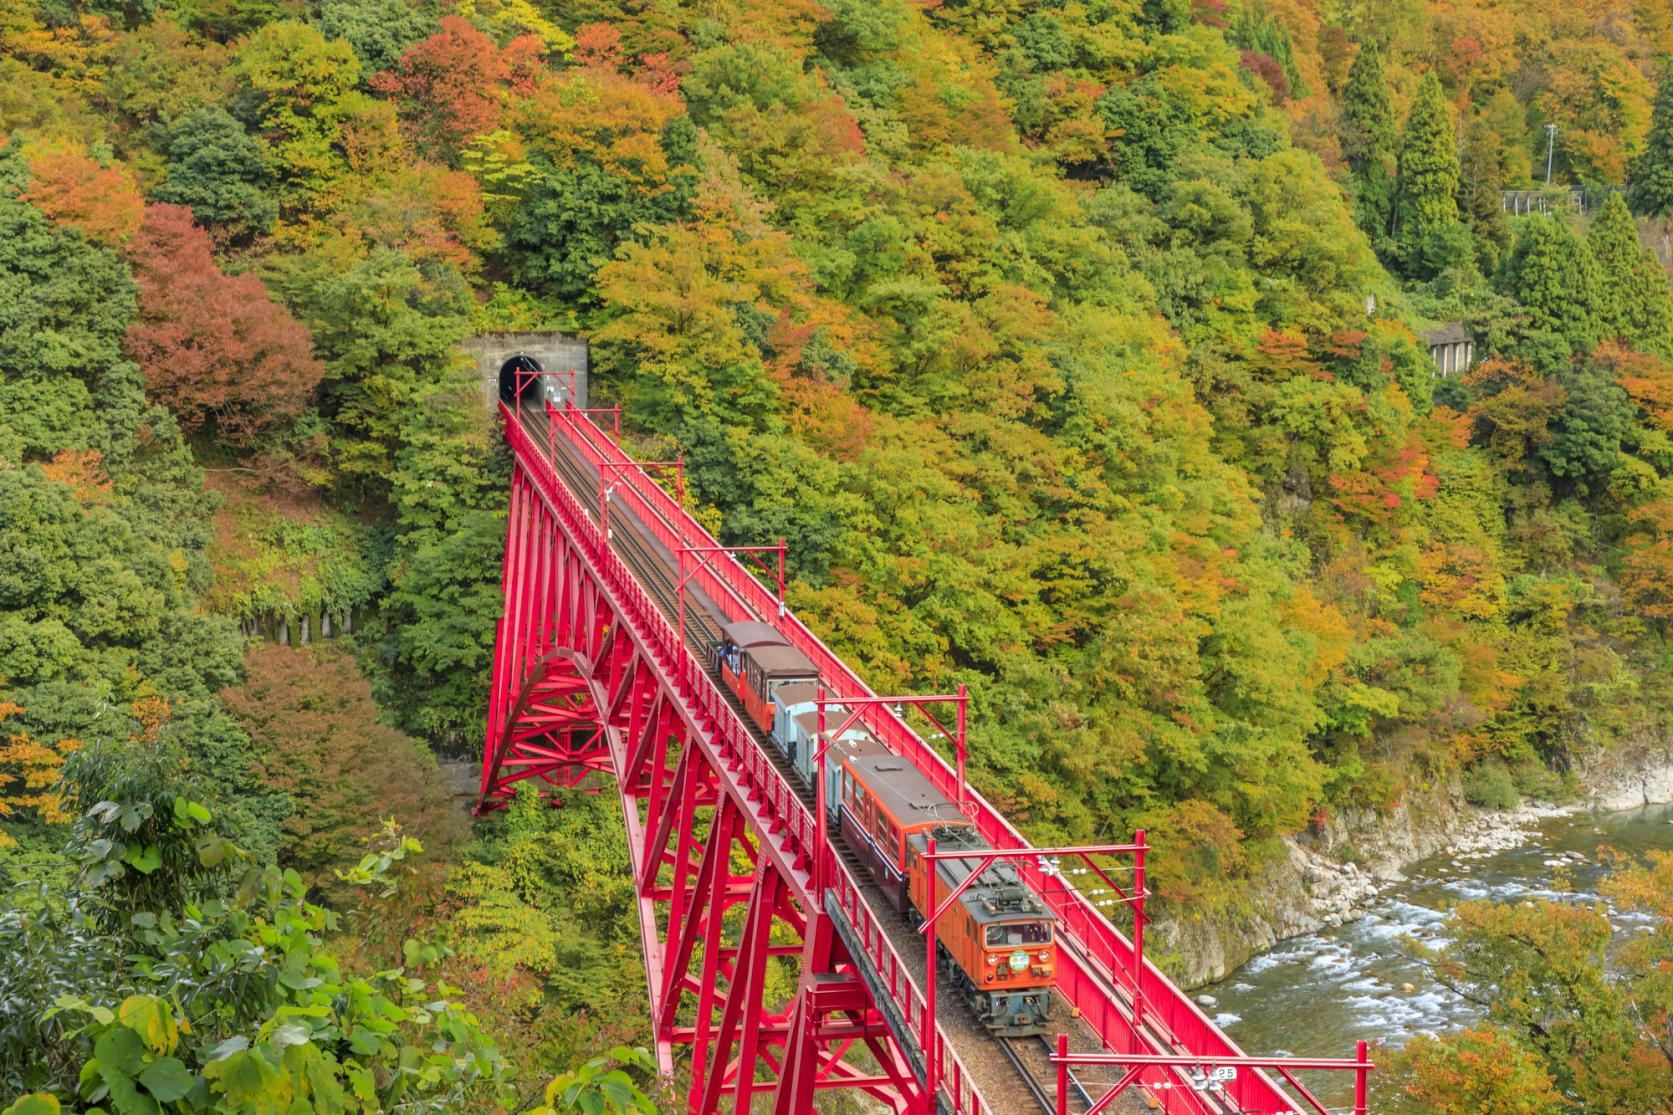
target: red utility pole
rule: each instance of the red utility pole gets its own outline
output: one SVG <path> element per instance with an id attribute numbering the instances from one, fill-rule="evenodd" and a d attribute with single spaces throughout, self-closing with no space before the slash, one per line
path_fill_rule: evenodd
<path id="1" fill-rule="evenodd" d="M 924 1043 L 927 1064 L 934 1060 L 929 1054 L 934 1040 L 934 1011 L 937 977 L 935 925 L 940 916 L 968 890 L 988 868 L 1000 859 L 1047 858 L 1076 855 L 1117 894 L 1135 906 L 1135 932 L 1133 940 L 1134 1029 L 1138 1029 L 1142 998 L 1139 989 L 1144 966 L 1142 929 L 1144 892 L 1141 867 L 1136 868 L 1135 895 L 1129 899 L 1092 857 L 1096 855 L 1133 854 L 1141 865 L 1145 847 L 1143 830 L 1138 830 L 1133 843 L 1061 847 L 965 850 L 937 853 L 933 835 L 927 835 L 925 854 L 927 883 L 926 898 L 930 909 L 920 930 L 926 935 L 928 962 L 926 968 Z M 944 859 L 979 859 L 980 863 L 937 905 L 937 863 Z M 1065 1112 L 1067 1066 L 1060 1063 L 1058 1111 Z M 1066 1052 L 1065 1037 L 1059 1036 L 1059 1053 Z M 933 1097 L 935 1085 L 932 1077 L 926 1091 Z"/>
<path id="2" fill-rule="evenodd" d="M 621 408 L 619 403 L 609 407 L 584 408 L 576 406 L 572 402 L 566 409 L 583 416 L 604 415 L 612 415 L 612 424 L 613 440 L 619 447 L 620 443 L 620 422 Z"/>
<path id="3" fill-rule="evenodd" d="M 926 937 L 926 969 L 921 1047 L 924 1053 L 926 1080 L 926 1115 L 936 1115 L 937 1065 L 935 1046 L 936 1033 L 935 1029 L 937 980 L 937 947 L 935 924 L 940 909 L 926 917 L 923 929 Z M 935 910 L 938 877 L 936 866 L 936 844 L 933 833 L 926 833 L 926 905 Z"/>
<path id="4" fill-rule="evenodd" d="M 918 707 L 943 735 L 953 739 L 957 754 L 957 803 L 962 808 L 966 799 L 966 735 L 968 694 L 962 683 L 954 694 L 903 696 L 874 696 L 828 700 L 822 685 L 816 692 L 817 746 L 815 751 L 817 848 L 814 865 L 814 892 L 822 895 L 824 886 L 824 863 L 828 850 L 828 823 L 826 817 L 826 753 L 833 739 L 840 739 L 860 717 L 865 706 L 877 704 Z M 927 921 L 925 1005 L 922 1023 L 921 1046 L 925 1060 L 927 1114 L 933 1115 L 938 1071 L 935 1028 L 936 962 L 936 945 L 932 918 Z M 955 731 L 951 734 L 926 706 L 947 702 L 955 703 Z M 845 709 L 846 716 L 834 733 L 827 733 L 826 707 L 830 703 Z M 929 870 L 929 900 L 933 905 L 935 875 L 932 861 Z M 929 836 L 929 853 L 934 854 L 934 838 Z"/>

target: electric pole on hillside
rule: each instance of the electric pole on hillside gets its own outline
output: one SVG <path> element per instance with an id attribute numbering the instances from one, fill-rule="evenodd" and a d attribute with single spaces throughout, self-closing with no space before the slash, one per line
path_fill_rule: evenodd
<path id="1" fill-rule="evenodd" d="M 1557 130 L 1557 125 L 1553 123 L 1546 123 L 1545 128 L 1548 139 L 1547 163 L 1545 175 L 1545 186 L 1550 185 L 1552 171 L 1554 148 L 1554 141 Z"/>

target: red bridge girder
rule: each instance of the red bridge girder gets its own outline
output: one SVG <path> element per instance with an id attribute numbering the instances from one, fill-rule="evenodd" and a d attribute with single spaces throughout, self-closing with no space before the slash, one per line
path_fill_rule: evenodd
<path id="1" fill-rule="evenodd" d="M 830 851 L 823 866 L 824 894 L 811 893 L 812 860 L 820 848 L 811 811 L 774 764 L 576 493 L 560 479 L 552 460 L 560 451 L 614 478 L 612 522 L 625 513 L 667 552 L 719 544 L 584 414 L 570 407 L 535 417 L 500 406 L 515 462 L 480 803 L 481 810 L 503 805 L 525 779 L 570 786 L 594 771 L 614 778 L 628 835 L 657 1056 L 664 1072 L 672 1073 L 676 1045 L 690 1050 L 689 1112 L 749 1112 L 752 1098 L 771 1094 L 775 1115 L 812 1113 L 820 1089 L 859 1088 L 901 1115 L 932 1110 L 924 1091 L 923 996 L 858 878 Z M 1061 918 L 1059 992 L 1113 1053 L 1237 1057 L 1241 1051 L 1151 964 L 1136 965 L 1129 941 L 1079 891 L 1046 880 L 1036 863 L 1017 866 Z M 837 692 L 864 696 L 873 692 L 736 561 L 725 557 L 697 573 L 692 582 L 732 619 L 772 617 Z M 1282 1115 L 1296 1106 L 1264 1072 L 1243 1073 L 1217 1097 L 1194 1092 L 1174 1068 L 1153 1064 L 1136 1078 L 1168 1113 Z M 954 771 L 889 708 L 877 705 L 863 718 L 870 729 L 949 794 L 956 790 Z M 990 1112 L 940 1027 L 936 1028 L 937 1110 L 961 1115 Z M 971 793 L 977 827 L 996 849 L 1028 845 L 991 804 Z M 798 984 L 788 1003 L 768 1003 L 767 967 L 771 957 L 795 958 Z M 1142 991 L 1145 1023 L 1133 1022 L 1135 991 Z"/>
<path id="2" fill-rule="evenodd" d="M 507 431 L 517 449 L 505 563 L 505 610 L 499 623 L 480 809 L 499 808 L 528 780 L 569 787 L 595 771 L 611 774 L 619 791 L 633 861 L 647 981 L 659 1061 L 671 1072 L 674 1046 L 690 1047 L 692 1112 L 748 1111 L 754 1095 L 771 1094 L 777 1112 L 811 1112 L 815 1089 L 859 1088 L 901 1113 L 920 1100 L 910 1064 L 874 1006 L 853 962 L 821 914 L 809 934 L 807 890 L 812 821 L 789 787 L 766 777 L 771 768 L 722 746 L 716 721 L 732 712 L 695 664 L 675 654 L 669 626 L 575 500 L 531 449 L 513 419 Z M 768 1003 L 767 964 L 771 956 L 796 957 L 802 974 L 790 1004 Z M 873 1064 L 862 1068 L 851 1054 L 868 1050 Z M 732 740 L 748 739 L 740 723 Z"/>

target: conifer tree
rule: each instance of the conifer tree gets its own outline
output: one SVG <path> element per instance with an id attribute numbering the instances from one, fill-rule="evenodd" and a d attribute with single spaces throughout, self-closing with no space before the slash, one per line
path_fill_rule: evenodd
<path id="1" fill-rule="evenodd" d="M 1497 137 L 1478 122 L 1467 131 L 1461 157 L 1461 181 L 1458 201 L 1462 217 L 1483 244 L 1484 252 L 1490 257 L 1483 270 L 1493 271 L 1499 258 L 1512 242 L 1512 231 L 1502 203 L 1502 193 L 1505 182 L 1503 155 Z"/>
<path id="2" fill-rule="evenodd" d="M 1365 44 L 1356 55 L 1343 94 L 1343 151 L 1356 182 L 1356 220 L 1374 242 L 1388 236 L 1394 197 L 1394 167 L 1397 133 L 1381 52 L 1374 43 Z"/>
<path id="3" fill-rule="evenodd" d="M 1665 352 L 1673 338 L 1673 298 L 1665 273 L 1652 253 L 1640 243 L 1629 209 L 1619 194 L 1610 194 L 1589 230 L 1587 242 L 1598 268 L 1598 315 L 1603 334 L 1623 340 L 1638 348 Z"/>
<path id="4" fill-rule="evenodd" d="M 1673 211 L 1673 66 L 1663 74 L 1654 105 L 1651 126 L 1643 151 L 1634 168 L 1629 200 L 1633 211 L 1642 215 L 1660 217 Z"/>
<path id="5" fill-rule="evenodd" d="M 1604 331 L 1600 321 L 1598 268 L 1586 243 L 1577 236 L 1565 219 L 1555 216 L 1529 218 L 1521 230 L 1506 269 L 1507 289 L 1529 313 L 1532 326 L 1563 336 L 1574 349 L 1588 351 L 1595 346 Z"/>
<path id="6" fill-rule="evenodd" d="M 1460 166 L 1451 111 L 1438 78 L 1432 73 L 1425 76 L 1409 114 L 1400 150 L 1396 224 L 1397 238 L 1407 269 L 1416 274 L 1433 274 L 1446 264 L 1447 244 L 1460 224 L 1456 198 L 1460 177 Z"/>

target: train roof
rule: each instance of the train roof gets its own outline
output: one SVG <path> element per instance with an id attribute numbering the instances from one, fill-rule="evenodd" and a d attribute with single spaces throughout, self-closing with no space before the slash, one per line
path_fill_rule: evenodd
<path id="1" fill-rule="evenodd" d="M 849 760 L 847 764 L 875 798 L 905 827 L 939 820 L 951 824 L 966 823 L 956 804 L 932 784 L 909 760 L 891 753 L 879 756 L 863 756 Z"/>
<path id="2" fill-rule="evenodd" d="M 772 644 L 788 645 L 788 639 L 771 624 L 755 621 L 741 621 L 735 623 L 724 625 L 722 631 L 727 641 L 738 647 L 747 647 Z"/>
<path id="3" fill-rule="evenodd" d="M 978 924 L 1014 922 L 1021 920 L 1056 922 L 1058 918 L 1022 878 L 1014 861 L 1001 859 L 988 866 L 959 899 Z M 936 869 L 941 882 L 950 889 L 956 887 L 984 863 L 979 853 L 990 846 L 972 827 L 945 826 L 934 831 L 938 853 L 970 848 L 972 856 L 936 861 Z M 907 838 L 920 850 L 928 845 L 924 834 L 915 833 Z"/>
<path id="4" fill-rule="evenodd" d="M 869 741 L 876 744 L 875 749 L 859 751 L 854 754 L 877 755 L 889 755 L 893 754 L 877 740 L 863 724 L 857 722 L 844 733 L 841 742 Z M 816 711 L 795 715 L 795 721 L 802 731 L 811 737 L 818 733 L 818 719 Z M 826 720 L 826 732 L 833 732 L 841 725 L 841 721 L 847 718 L 845 714 L 833 715 L 832 710 L 827 709 Z"/>
<path id="5" fill-rule="evenodd" d="M 847 758 L 859 758 L 868 755 L 893 755 L 893 751 L 883 746 L 883 742 L 863 728 L 855 725 L 838 740 L 831 740 L 830 751 L 825 761 L 835 771 L 836 764 Z M 818 724 L 812 714 L 795 718 L 810 741 L 818 732 Z M 828 732 L 837 726 L 827 722 L 824 729 Z"/>
<path id="6" fill-rule="evenodd" d="M 819 686 L 811 683 L 799 683 L 780 687 L 774 695 L 774 701 L 788 708 L 801 704 L 812 704 L 817 700 Z M 834 694 L 826 692 L 828 716 L 841 706 L 836 702 Z"/>
<path id="7" fill-rule="evenodd" d="M 782 676 L 813 676 L 817 673 L 810 659 L 800 650 L 788 645 L 768 644 L 751 646 L 747 650 L 748 657 L 769 677 Z"/>

